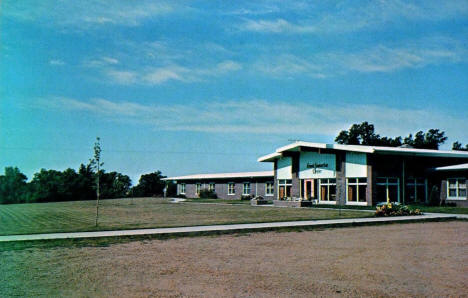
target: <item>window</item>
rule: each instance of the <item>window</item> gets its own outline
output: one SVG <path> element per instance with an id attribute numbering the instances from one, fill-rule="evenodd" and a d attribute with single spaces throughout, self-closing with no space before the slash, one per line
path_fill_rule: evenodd
<path id="1" fill-rule="evenodd" d="M 347 181 L 347 199 L 348 203 L 365 203 L 366 201 L 367 178 L 348 178 Z"/>
<path id="2" fill-rule="evenodd" d="M 234 195 L 235 193 L 235 184 L 233 183 L 228 183 L 228 195 Z"/>
<path id="3" fill-rule="evenodd" d="M 387 201 L 388 198 L 390 202 L 399 202 L 400 200 L 399 185 L 399 178 L 391 177 L 378 177 L 376 181 L 376 186 L 377 200 L 381 202 L 383 201 Z"/>
<path id="4" fill-rule="evenodd" d="M 208 190 L 214 192 L 215 190 L 215 183 L 209 183 L 209 185 Z"/>
<path id="5" fill-rule="evenodd" d="M 408 178 L 406 184 L 406 192 L 405 203 L 422 202 L 426 201 L 426 186 L 425 179 L 423 178 Z"/>
<path id="6" fill-rule="evenodd" d="M 265 195 L 268 196 L 273 196 L 274 192 L 274 183 L 272 182 L 267 182 L 265 186 Z"/>
<path id="7" fill-rule="evenodd" d="M 196 186 L 196 194 L 199 195 L 200 193 L 201 187 L 201 183 L 197 183 Z"/>
<path id="8" fill-rule="evenodd" d="M 467 198 L 467 192 L 466 179 L 464 178 L 451 178 L 447 180 L 447 199 L 464 200 L 468 199 Z"/>
<path id="9" fill-rule="evenodd" d="M 286 180 L 282 179 L 284 180 L 278 180 L 278 198 L 279 200 L 283 200 L 287 198 L 291 198 L 291 192 L 292 180 Z"/>
<path id="10" fill-rule="evenodd" d="M 336 179 L 320 179 L 320 195 L 319 200 L 322 201 L 336 201 Z"/>
<path id="11" fill-rule="evenodd" d="M 186 190 L 186 185 L 185 183 L 181 183 L 179 186 L 179 193 L 181 194 L 185 194 Z"/>
<path id="12" fill-rule="evenodd" d="M 251 190 L 250 185 L 250 183 L 244 183 L 243 186 L 243 195 L 249 195 Z"/>

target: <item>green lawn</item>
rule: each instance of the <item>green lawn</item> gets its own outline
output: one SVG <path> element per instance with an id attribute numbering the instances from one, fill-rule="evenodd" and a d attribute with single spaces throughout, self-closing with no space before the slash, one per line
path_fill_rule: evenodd
<path id="1" fill-rule="evenodd" d="M 299 220 L 309 220 L 343 218 L 362 217 L 372 216 L 370 212 L 348 211 L 342 211 L 340 217 L 338 210 L 321 210 L 310 208 L 293 208 L 253 207 L 246 204 L 230 205 L 225 205 L 186 203 L 173 204 L 163 199 L 149 198 L 140 198 L 136 199 L 127 199 L 105 200 L 101 201 L 99 227 L 94 227 L 95 201 L 86 201 L 46 203 L 0 205 L 0 235 L 82 231 L 128 229 L 222 224 Z"/>
<path id="2" fill-rule="evenodd" d="M 441 213 L 460 214 L 468 214 L 468 208 L 462 207 L 457 207 L 435 206 L 415 205 L 409 205 L 410 208 L 415 209 L 419 209 L 424 212 L 435 213 Z"/>

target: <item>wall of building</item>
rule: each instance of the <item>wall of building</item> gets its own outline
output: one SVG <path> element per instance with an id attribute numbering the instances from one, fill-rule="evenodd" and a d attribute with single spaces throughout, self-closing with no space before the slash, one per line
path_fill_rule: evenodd
<path id="1" fill-rule="evenodd" d="M 188 198 L 198 198 L 198 194 L 196 192 L 196 184 L 201 182 L 201 189 L 208 189 L 210 183 L 215 183 L 215 191 L 219 199 L 229 199 L 236 200 L 241 199 L 243 193 L 243 189 L 244 183 L 250 183 L 250 196 L 261 196 L 268 200 L 273 200 L 275 194 L 266 196 L 266 185 L 268 181 L 274 183 L 273 177 L 270 178 L 260 178 L 256 179 L 252 178 L 244 178 L 224 180 L 217 179 L 215 180 L 206 179 L 208 180 L 196 180 L 178 181 L 178 194 L 180 194 L 180 184 L 185 182 L 186 188 L 185 196 Z M 228 184 L 232 182 L 236 185 L 234 187 L 235 191 L 235 195 L 228 195 Z"/>

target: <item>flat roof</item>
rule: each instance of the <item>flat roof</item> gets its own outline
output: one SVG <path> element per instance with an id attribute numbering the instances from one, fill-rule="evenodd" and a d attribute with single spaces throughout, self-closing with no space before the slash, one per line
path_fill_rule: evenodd
<path id="1" fill-rule="evenodd" d="M 376 154 L 404 155 L 407 156 L 426 156 L 437 157 L 460 158 L 468 158 L 468 152 L 449 150 L 418 149 L 414 148 L 392 147 L 377 146 L 357 145 L 330 144 L 322 143 L 318 143 L 299 141 L 279 148 L 273 153 L 258 158 L 258 162 L 271 162 L 282 156 L 282 153 L 287 151 L 294 152 L 300 151 L 301 147 L 320 149 L 327 149 Z"/>
<path id="2" fill-rule="evenodd" d="M 468 170 L 468 163 L 463 163 L 465 164 L 461 164 L 448 166 L 438 167 L 434 169 L 437 171 L 444 171 L 461 170 Z"/>
<path id="3" fill-rule="evenodd" d="M 245 178 L 268 177 L 274 177 L 274 171 L 258 171 L 256 172 L 246 172 L 224 173 L 201 174 L 186 175 L 182 176 L 169 177 L 162 179 L 166 181 L 177 180 L 187 180 L 210 179 L 215 179 L 238 178 Z"/>

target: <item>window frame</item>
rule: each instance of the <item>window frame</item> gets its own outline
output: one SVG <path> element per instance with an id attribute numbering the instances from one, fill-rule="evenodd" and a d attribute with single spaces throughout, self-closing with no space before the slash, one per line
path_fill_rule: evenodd
<path id="1" fill-rule="evenodd" d="M 324 204 L 335 204 L 337 203 L 336 192 L 337 191 L 336 184 L 336 178 L 320 178 L 318 182 L 318 202 Z M 327 194 L 328 200 L 323 200 L 322 197 L 322 190 L 321 192 L 322 186 L 327 186 Z M 335 198 L 334 200 L 330 200 L 330 186 L 335 186 Z M 321 182 L 325 180 L 327 180 L 327 182 L 323 183 Z M 334 180 L 334 182 L 329 182 L 332 180 Z"/>
<path id="2" fill-rule="evenodd" d="M 179 194 L 184 195 L 186 194 L 186 183 L 180 183 L 179 186 L 180 184 L 179 189 Z"/>
<path id="3" fill-rule="evenodd" d="M 274 182 L 266 182 L 265 185 L 265 196 L 274 196 Z"/>
<path id="4" fill-rule="evenodd" d="M 363 202 L 359 201 L 359 186 L 366 186 L 366 193 L 367 191 L 367 185 L 368 187 L 367 177 L 350 177 L 346 179 L 346 204 L 349 205 L 367 205 L 367 195 L 366 197 L 366 201 Z M 356 186 L 356 201 L 349 201 L 349 188 L 350 184 L 352 186 Z M 355 181 L 353 182 L 349 182 L 350 179 L 355 179 Z M 360 181 L 360 180 L 364 180 L 365 178 L 365 182 Z"/>
<path id="5" fill-rule="evenodd" d="M 233 182 L 228 182 L 227 195 L 235 195 L 235 183 Z M 232 185 L 232 190 L 231 188 Z"/>
<path id="6" fill-rule="evenodd" d="M 202 183 L 196 183 L 196 187 L 195 191 L 196 189 L 196 194 L 199 195 L 202 188 Z"/>
<path id="7" fill-rule="evenodd" d="M 397 186 L 397 202 L 400 203 L 401 201 L 401 195 L 400 182 L 400 178 L 398 177 L 377 177 L 376 180 L 376 186 L 380 185 L 381 186 L 385 186 L 386 190 L 386 194 L 385 203 L 387 200 L 387 198 L 389 194 L 389 186 Z M 378 182 L 379 179 L 385 179 L 385 182 Z M 396 179 L 396 182 L 392 182 L 391 180 L 393 180 Z"/>
<path id="8" fill-rule="evenodd" d="M 467 195 L 468 191 L 466 188 L 466 181 L 467 179 L 463 177 L 455 177 L 451 178 L 447 178 L 446 185 L 448 186 L 446 187 L 447 193 L 447 200 L 467 200 Z M 456 182 L 455 184 L 456 196 L 450 196 L 450 185 L 449 180 L 455 180 Z M 461 188 L 459 187 L 460 183 L 459 182 L 460 180 L 464 182 L 462 183 L 465 184 L 465 196 L 461 197 L 459 193 Z"/>
<path id="9" fill-rule="evenodd" d="M 210 182 L 208 185 L 208 190 L 214 192 L 215 192 L 215 184 L 214 182 Z"/>
<path id="10" fill-rule="evenodd" d="M 243 188 L 242 195 L 250 195 L 251 193 L 251 183 L 249 182 L 243 182 Z M 246 188 L 247 190 L 248 188 L 248 192 L 246 192 Z M 247 188 L 246 187 L 247 185 Z"/>

